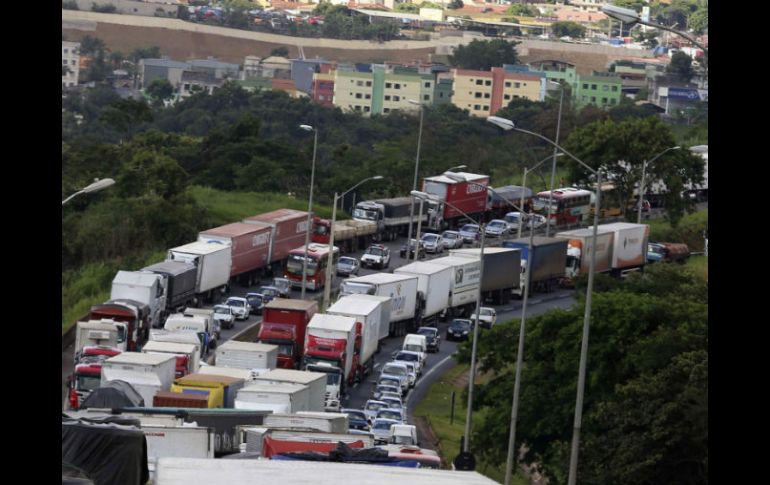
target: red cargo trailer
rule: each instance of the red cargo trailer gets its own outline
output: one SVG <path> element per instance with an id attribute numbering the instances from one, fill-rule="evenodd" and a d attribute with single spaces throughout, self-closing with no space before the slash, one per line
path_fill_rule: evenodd
<path id="1" fill-rule="evenodd" d="M 233 223 L 203 231 L 199 234 L 198 241 L 203 242 L 217 242 L 231 246 L 232 259 L 231 270 L 231 278 L 240 276 L 243 283 L 250 287 L 254 279 L 258 279 L 260 270 L 264 270 L 269 264 L 270 247 L 272 226 L 266 223 L 255 222 L 247 224 L 239 222 Z"/>
<path id="2" fill-rule="evenodd" d="M 257 341 L 267 344 L 273 344 L 279 346 L 278 368 L 299 369 L 303 358 L 306 328 L 313 316 L 318 310 L 318 302 L 310 300 L 286 299 L 274 299 L 263 308 L 263 317 Z"/>
<path id="3" fill-rule="evenodd" d="M 463 177 L 465 181 L 455 181 L 443 175 L 425 178 L 423 182 L 423 192 L 436 196 L 440 199 L 436 212 L 431 218 L 429 225 L 432 229 L 441 230 L 447 227 L 455 227 L 463 217 L 462 211 L 472 217 L 481 215 L 486 211 L 487 197 L 487 187 L 489 183 L 489 176 L 462 172 L 457 172 L 458 176 Z"/>
<path id="4" fill-rule="evenodd" d="M 249 224 L 269 225 L 272 229 L 271 238 L 271 249 L 268 257 L 272 272 L 277 271 L 287 259 L 291 250 L 304 245 L 305 237 L 308 227 L 308 212 L 289 209 L 279 209 L 274 211 L 246 218 L 243 222 Z"/>

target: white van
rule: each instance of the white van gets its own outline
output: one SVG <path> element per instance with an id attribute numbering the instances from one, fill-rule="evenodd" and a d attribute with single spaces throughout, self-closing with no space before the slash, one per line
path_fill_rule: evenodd
<path id="1" fill-rule="evenodd" d="M 422 363 L 422 367 L 425 367 L 427 354 L 427 339 L 425 335 L 417 334 L 407 334 L 404 339 L 402 350 L 407 351 L 416 352 L 420 354 L 420 359 Z"/>

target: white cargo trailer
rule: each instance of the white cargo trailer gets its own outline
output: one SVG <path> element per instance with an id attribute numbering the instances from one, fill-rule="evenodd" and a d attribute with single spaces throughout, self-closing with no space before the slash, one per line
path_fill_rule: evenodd
<path id="1" fill-rule="evenodd" d="M 251 382 L 237 392 L 234 409 L 264 410 L 276 413 L 294 413 L 307 410 L 305 407 L 308 400 L 307 394 L 309 390 L 308 386 L 297 384 L 284 383 L 276 384 Z"/>
<path id="2" fill-rule="evenodd" d="M 148 341 L 142 349 L 142 353 L 147 353 L 180 356 L 187 357 L 185 364 L 185 374 L 194 373 L 198 372 L 200 365 L 200 360 L 199 345 L 174 342 Z"/>
<path id="3" fill-rule="evenodd" d="M 211 428 L 194 426 L 169 426 L 147 425 L 143 423 L 141 429 L 146 438 L 148 467 L 152 477 L 157 465 L 157 460 L 161 458 L 175 457 L 194 458 L 214 458 L 215 442 L 215 434 Z"/>
<path id="4" fill-rule="evenodd" d="M 391 300 L 389 296 L 382 296 L 363 294 L 349 294 L 347 298 L 356 298 L 364 300 L 377 302 L 381 304 L 380 309 L 380 323 L 378 331 L 378 339 L 380 343 L 389 336 L 390 325 L 391 305 Z"/>
<path id="5" fill-rule="evenodd" d="M 383 273 L 375 273 L 369 275 L 345 279 L 340 286 L 340 297 L 352 294 L 365 294 L 391 297 L 390 336 L 401 336 L 418 328 L 422 315 L 423 304 L 422 299 L 418 292 L 418 280 L 417 276 Z"/>
<path id="6" fill-rule="evenodd" d="M 188 262 L 196 265 L 198 269 L 196 284 L 196 295 L 210 301 L 217 291 L 224 294 L 230 278 L 232 259 L 230 246 L 213 242 L 194 242 L 179 247 L 170 249 L 167 256 L 167 260 Z"/>
<path id="7" fill-rule="evenodd" d="M 149 319 L 152 328 L 157 328 L 161 326 L 163 314 L 166 307 L 166 280 L 160 274 L 130 271 L 118 271 L 112 282 L 110 300 L 127 299 L 137 301 L 146 304 L 150 308 Z"/>
<path id="8" fill-rule="evenodd" d="M 357 333 L 361 338 L 361 344 L 358 365 L 359 376 L 363 377 L 373 372 L 374 355 L 379 349 L 379 338 L 381 311 L 381 302 L 348 297 L 347 296 L 340 299 L 326 310 L 328 314 L 345 316 L 355 318 L 357 326 Z"/>
<path id="9" fill-rule="evenodd" d="M 453 275 L 450 279 L 450 293 L 448 309 L 446 313 L 448 318 L 452 318 L 452 316 L 468 316 L 475 308 L 479 290 L 480 272 L 481 265 L 479 258 L 475 258 L 452 256 L 447 256 L 430 260 L 430 264 L 441 265 L 452 268 Z"/>
<path id="10" fill-rule="evenodd" d="M 439 315 L 445 311 L 449 305 L 449 300 L 451 292 L 452 279 L 454 275 L 453 269 L 444 265 L 437 265 L 430 262 L 415 262 L 396 269 L 393 274 L 413 275 L 418 277 L 418 291 L 423 295 L 425 303 L 424 313 L 422 317 L 424 326 L 426 320 L 437 323 Z"/>
<path id="11" fill-rule="evenodd" d="M 112 380 L 122 380 L 131 384 L 142 397 L 146 405 L 153 403 L 153 397 L 157 391 L 169 391 L 175 377 L 176 360 L 175 356 L 168 354 L 148 354 L 133 352 L 125 352 L 104 361 L 101 370 L 101 386 Z"/>
<path id="12" fill-rule="evenodd" d="M 318 372 L 304 371 L 289 369 L 273 369 L 252 377 L 255 382 L 260 383 L 291 383 L 305 385 L 309 387 L 308 398 L 308 402 L 306 406 L 306 411 L 323 411 L 325 404 L 325 396 L 327 381 L 327 374 Z"/>
<path id="13" fill-rule="evenodd" d="M 264 422 L 263 426 L 268 428 L 310 430 L 326 433 L 347 433 L 349 428 L 347 414 L 339 413 L 313 412 L 299 412 L 294 414 L 271 414 L 266 416 Z"/>
<path id="14" fill-rule="evenodd" d="M 215 362 L 217 366 L 237 368 L 250 370 L 253 369 L 275 369 L 277 365 L 278 346 L 270 344 L 245 342 L 230 340 L 218 346 L 216 353 L 216 358 Z"/>

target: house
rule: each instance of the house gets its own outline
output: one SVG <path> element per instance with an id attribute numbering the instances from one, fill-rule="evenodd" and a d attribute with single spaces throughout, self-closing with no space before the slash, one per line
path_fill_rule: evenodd
<path id="1" fill-rule="evenodd" d="M 523 98 L 535 101 L 543 101 L 545 97 L 545 88 L 546 78 L 538 73 L 516 72 L 508 72 L 502 67 L 494 67 L 489 71 L 485 71 L 458 69 L 453 69 L 454 88 L 451 102 L 460 109 L 468 110 L 472 116 L 486 117 L 493 115 L 500 109 L 506 106 L 515 98 Z"/>

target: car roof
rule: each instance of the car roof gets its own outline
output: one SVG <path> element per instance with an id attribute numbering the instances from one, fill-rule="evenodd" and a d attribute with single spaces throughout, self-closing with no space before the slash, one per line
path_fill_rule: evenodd
<path id="1" fill-rule="evenodd" d="M 393 424 L 400 424 L 398 421 L 390 418 L 376 418 L 373 423 L 374 424 L 381 422 Z"/>
<path id="2" fill-rule="evenodd" d="M 470 319 L 452 319 L 454 320 L 450 323 L 466 323 L 470 324 L 472 323 Z"/>
<path id="3" fill-rule="evenodd" d="M 263 294 L 254 292 L 251 292 L 246 294 L 246 297 L 253 296 L 265 297 L 264 296 Z"/>
<path id="4" fill-rule="evenodd" d="M 240 297 L 232 296 L 227 298 L 227 301 L 231 300 L 242 301 L 247 300 L 243 297 Z"/>
<path id="5" fill-rule="evenodd" d="M 262 286 L 261 289 L 263 290 L 267 289 L 274 290 L 278 290 L 280 289 L 274 286 Z"/>
<path id="6" fill-rule="evenodd" d="M 488 224 L 494 223 L 496 222 L 505 224 L 506 222 L 505 220 L 501 219 L 494 219 L 490 221 L 489 222 Z"/>
<path id="7" fill-rule="evenodd" d="M 438 328 L 434 327 L 419 327 L 417 331 L 419 333 L 420 330 L 429 330 L 438 332 Z"/>
<path id="8" fill-rule="evenodd" d="M 384 404 L 388 404 L 382 401 L 373 399 L 370 399 L 366 401 L 366 404 L 375 403 Z"/>

